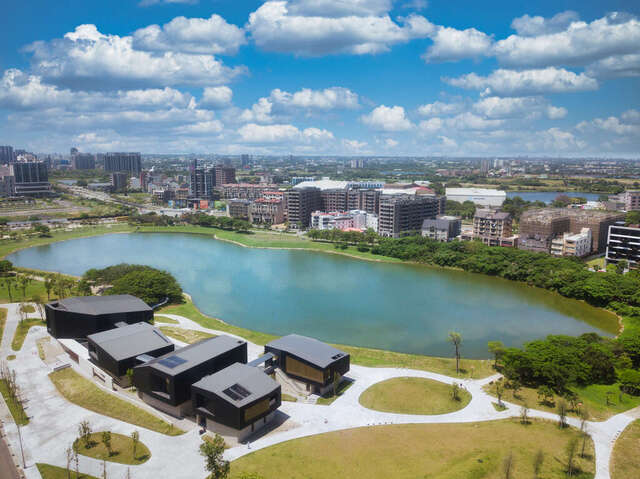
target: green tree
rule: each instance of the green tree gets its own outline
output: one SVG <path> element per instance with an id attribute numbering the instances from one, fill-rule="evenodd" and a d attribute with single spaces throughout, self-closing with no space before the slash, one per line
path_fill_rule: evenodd
<path id="1" fill-rule="evenodd" d="M 14 277 L 8 276 L 3 279 L 3 284 L 7 291 L 9 298 L 9 302 L 13 302 L 12 294 L 13 288 L 15 285 L 15 281 L 16 281 Z"/>
<path id="2" fill-rule="evenodd" d="M 567 405 L 566 403 L 563 399 L 558 402 L 557 411 L 557 413 L 559 417 L 559 424 L 560 428 L 566 428 L 568 424 L 567 423 Z"/>
<path id="3" fill-rule="evenodd" d="M 54 288 L 54 284 L 53 280 L 51 276 L 47 275 L 44 279 L 44 286 L 47 296 L 47 301 L 50 301 L 51 297 L 51 292 Z"/>
<path id="4" fill-rule="evenodd" d="M 582 440 L 581 457 L 583 458 L 585 457 L 585 453 L 586 441 L 588 437 L 588 421 L 590 416 L 588 410 L 584 409 L 580 415 L 581 424 L 580 422 L 580 430 L 582 434 Z"/>
<path id="5" fill-rule="evenodd" d="M 488 349 L 490 353 L 494 355 L 494 368 L 497 367 L 498 363 L 505 351 L 504 344 L 500 341 L 488 341 Z"/>
<path id="6" fill-rule="evenodd" d="M 230 470 L 230 466 L 229 462 L 223 459 L 224 449 L 224 439 L 220 436 L 217 433 L 211 442 L 207 441 L 203 442 L 200 446 L 200 453 L 205 459 L 205 470 L 211 473 L 208 479 L 225 479 L 228 477 Z"/>
<path id="7" fill-rule="evenodd" d="M 498 401 L 498 405 L 501 406 L 503 405 L 502 401 L 502 397 L 504 393 L 504 386 L 502 381 L 498 380 L 496 383 L 495 391 Z"/>
<path id="8" fill-rule="evenodd" d="M 90 425 L 89 421 L 85 420 L 78 425 L 78 434 L 80 439 L 84 442 L 85 448 L 89 448 L 91 444 L 90 442 L 90 438 L 92 431 L 91 425 Z"/>
<path id="9" fill-rule="evenodd" d="M 161 302 L 168 298 L 169 302 L 176 303 L 183 301 L 182 290 L 179 284 L 170 273 L 150 268 L 134 270 L 127 273 L 112 282 L 113 286 L 106 291 L 106 294 L 130 294 L 139 298 L 152 306 Z"/>
<path id="10" fill-rule="evenodd" d="M 101 435 L 101 439 L 107 450 L 109 456 L 112 456 L 111 441 L 111 432 L 109 431 L 103 431 Z"/>
<path id="11" fill-rule="evenodd" d="M 460 333 L 456 332 L 449 332 L 449 340 L 453 345 L 455 349 L 456 367 L 456 373 L 459 374 L 460 372 L 460 365 L 459 367 L 460 359 L 460 346 L 462 341 L 462 337 Z"/>
<path id="12" fill-rule="evenodd" d="M 554 393 L 552 389 L 548 386 L 542 384 L 537 391 L 538 401 L 542 404 L 549 406 L 554 406 Z"/>
<path id="13" fill-rule="evenodd" d="M 5 260 L 0 260 L 0 275 L 4 276 L 6 275 L 13 270 L 13 265 L 11 261 Z"/>

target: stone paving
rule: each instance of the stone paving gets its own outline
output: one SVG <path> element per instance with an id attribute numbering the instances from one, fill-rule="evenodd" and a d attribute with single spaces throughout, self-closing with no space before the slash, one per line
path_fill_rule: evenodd
<path id="1" fill-rule="evenodd" d="M 485 392 L 482 387 L 500 375 L 477 380 L 461 380 L 430 372 L 398 368 L 370 368 L 353 365 L 347 377 L 356 382 L 329 406 L 302 403 L 282 402 L 279 416 L 283 423 L 271 431 L 247 444 L 235 446 L 225 452 L 226 459 L 233 460 L 252 452 L 284 441 L 328 432 L 373 425 L 423 423 L 463 423 L 504 419 L 520 416 L 519 405 L 505 403 L 507 410 L 497 412 L 492 404 L 496 399 Z M 41 477 L 34 465 L 39 462 L 65 467 L 65 450 L 77 436 L 77 424 L 88 419 L 94 431 L 107 430 L 127 435 L 136 430 L 140 431 L 140 440 L 148 446 L 153 456 L 141 466 L 129 466 L 132 478 L 205 477 L 203 462 L 198 451 L 201 440 L 196 427 L 180 436 L 167 436 L 92 412 L 70 403 L 60 396 L 47 376 L 52 369 L 37 356 L 36 340 L 48 335 L 43 327 L 35 327 L 30 330 L 22 349 L 10 364 L 17 371 L 30 423 L 21 429 L 27 465 L 25 472 L 28 478 L 35 479 Z M 408 376 L 431 379 L 450 384 L 455 381 L 472 394 L 472 399 L 464 409 L 444 415 L 413 415 L 386 413 L 370 410 L 359 404 L 359 395 L 371 385 L 391 378 Z M 610 458 L 614 442 L 623 430 L 640 415 L 640 407 L 615 416 L 604 422 L 589 422 L 586 429 L 594 440 L 596 455 L 596 479 L 609 479 Z M 17 305 L 7 305 L 9 309 L 8 319 L 0 349 L 0 357 L 6 357 L 18 319 Z M 102 462 L 80 456 L 80 471 L 100 477 L 102 470 Z M 166 314 L 179 323 L 175 326 L 217 334 L 229 334 L 222 331 L 207 329 L 181 316 Z M 108 477 L 125 477 L 128 466 L 107 462 Z M 555 414 L 530 409 L 530 417 L 558 421 Z M 15 424 L 6 424 L 8 438 L 15 449 L 18 439 Z M 262 347 L 249 342 L 249 360 L 262 355 Z M 568 423 L 579 428 L 579 419 L 569 418 Z M 118 395 L 125 397 L 128 393 L 120 391 Z"/>

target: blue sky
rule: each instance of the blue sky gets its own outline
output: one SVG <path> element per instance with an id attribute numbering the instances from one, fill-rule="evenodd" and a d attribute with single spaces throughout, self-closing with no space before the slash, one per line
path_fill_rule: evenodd
<path id="1" fill-rule="evenodd" d="M 73 145 L 84 151 L 134 150 L 149 153 L 199 153 L 419 155 L 468 155 L 637 156 L 640 143 L 640 4 L 636 1 L 581 1 L 496 2 L 420 0 L 296 0 L 243 1 L 213 0 L 70 1 L 31 0 L 4 5 L 0 34 L 0 142 L 40 152 L 67 151 Z"/>

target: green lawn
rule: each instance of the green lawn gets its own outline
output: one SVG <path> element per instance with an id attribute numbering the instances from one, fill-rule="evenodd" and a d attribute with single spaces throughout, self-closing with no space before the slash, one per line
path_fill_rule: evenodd
<path id="1" fill-rule="evenodd" d="M 8 310 L 5 308 L 0 308 L 0 343 L 1 341 L 3 336 L 5 324 L 6 324 L 7 314 Z"/>
<path id="2" fill-rule="evenodd" d="M 367 408 L 379 411 L 403 414 L 434 415 L 450 413 L 464 408 L 471 401 L 471 396 L 467 391 L 459 390 L 459 396 L 457 400 L 453 399 L 451 385 L 423 378 L 404 377 L 390 379 L 373 385 L 363 392 L 359 399 L 360 404 Z"/>
<path id="3" fill-rule="evenodd" d="M 21 405 L 11 400 L 10 400 L 8 392 L 7 385 L 5 380 L 0 380 L 0 392 L 12 415 L 16 424 L 25 425 L 29 423 L 29 419 L 27 415 Z"/>
<path id="4" fill-rule="evenodd" d="M 38 471 L 43 479 L 99 479 L 94 476 L 89 475 L 81 473 L 77 476 L 74 470 L 69 475 L 65 468 L 63 468 L 47 464 L 41 463 L 36 464 Z M 70 468 L 73 469 L 73 464 Z"/>
<path id="5" fill-rule="evenodd" d="M 184 432 L 154 415 L 140 408 L 101 389 L 91 382 L 77 373 L 71 367 L 49 374 L 50 378 L 61 395 L 71 402 L 88 410 L 161 433 L 173 436 L 183 434 Z"/>
<path id="6" fill-rule="evenodd" d="M 640 420 L 637 420 L 627 427 L 616 441 L 612 455 L 611 468 L 611 479 L 629 479 L 637 476 L 640 466 Z"/>
<path id="7" fill-rule="evenodd" d="M 191 344 L 204 339 L 215 337 L 215 335 L 204 332 L 176 327 L 166 326 L 161 326 L 159 329 L 166 335 L 179 341 L 189 344 Z"/>
<path id="8" fill-rule="evenodd" d="M 19 322 L 14 335 L 11 345 L 14 351 L 19 351 L 22 347 L 28 333 L 31 327 L 38 326 L 46 326 L 45 322 L 38 318 L 28 318 Z"/>
<path id="9" fill-rule="evenodd" d="M 511 479 L 531 479 L 533 475 L 533 458 L 539 449 L 544 453 L 544 459 L 540 479 L 564 479 L 566 475 L 566 447 L 571 438 L 579 438 L 579 433 L 572 429 L 559 429 L 554 424 L 535 421 L 527 426 L 521 425 L 516 419 L 468 424 L 421 424 L 382 426 L 352 429 L 307 437 L 282 443 L 254 452 L 231 463 L 231 479 L 237 479 L 246 473 L 256 473 L 267 479 L 323 479 L 330 477 L 345 479 L 415 479 L 419 478 L 440 479 L 504 479 L 503 461 L 512 452 L 514 469 Z M 585 459 L 578 458 L 577 463 L 583 472 L 573 475 L 574 479 L 594 478 L 593 444 L 588 439 Z"/>
<path id="10" fill-rule="evenodd" d="M 0 303 L 8 303 L 13 302 L 28 301 L 35 296 L 39 296 L 43 300 L 47 299 L 46 291 L 44 286 L 44 282 L 33 280 L 27 286 L 25 295 L 22 294 L 22 290 L 13 285 L 11 289 L 11 298 L 4 283 L 0 280 Z"/>
<path id="11" fill-rule="evenodd" d="M 160 323 L 175 324 L 179 324 L 179 322 L 175 320 L 165 316 L 155 315 L 154 318 L 154 323 Z"/>
<path id="12" fill-rule="evenodd" d="M 95 432 L 90 435 L 87 446 L 83 440 L 76 439 L 75 443 L 79 454 L 93 458 L 122 464 L 137 465 L 141 464 L 147 461 L 151 456 L 149 449 L 142 442 L 138 442 L 136 449 L 135 458 L 133 452 L 133 440 L 128 436 L 115 433 L 111 433 L 111 455 L 102 440 L 102 432 Z"/>

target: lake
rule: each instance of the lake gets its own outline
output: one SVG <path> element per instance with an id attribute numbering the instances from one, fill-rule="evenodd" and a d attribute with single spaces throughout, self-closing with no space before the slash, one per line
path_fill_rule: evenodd
<path id="1" fill-rule="evenodd" d="M 516 192 L 518 191 L 507 191 L 507 198 L 512 198 L 518 196 L 527 201 L 542 201 L 548 204 L 554 201 L 557 196 L 564 195 L 571 197 L 580 197 L 585 198 L 589 201 L 597 201 L 600 195 L 597 193 L 573 192 L 564 192 L 558 191 L 550 192 L 528 191 Z"/>
<path id="2" fill-rule="evenodd" d="M 282 335 L 295 332 L 332 342 L 420 354 L 451 356 L 452 348 L 447 339 L 448 331 L 459 331 L 463 336 L 462 353 L 465 357 L 488 357 L 486 341 L 501 340 L 508 345 L 515 345 L 550 334 L 578 334 L 601 330 L 593 326 L 612 319 L 609 313 L 549 292 L 506 280 L 468 273 L 416 265 L 370 262 L 332 254 L 304 251 L 251 249 L 197 235 L 132 233 L 108 235 L 65 241 L 18 251 L 7 258 L 18 266 L 81 275 L 89 268 L 100 268 L 122 262 L 144 264 L 171 271 L 202 312 L 242 327 Z"/>

